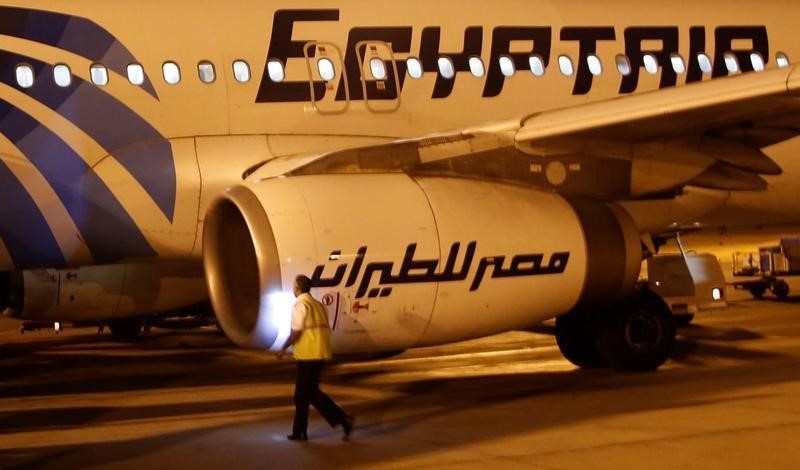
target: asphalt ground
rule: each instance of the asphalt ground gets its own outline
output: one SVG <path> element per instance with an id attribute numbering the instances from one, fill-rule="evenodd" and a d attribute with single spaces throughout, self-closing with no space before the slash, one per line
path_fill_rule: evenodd
<path id="1" fill-rule="evenodd" d="M 0 468 L 234 468 L 238 469 L 321 468 L 521 468 L 546 469 L 605 468 L 800 469 L 800 299 L 754 301 L 737 292 L 729 309 L 699 315 L 691 327 L 681 328 L 674 357 L 657 372 L 638 374 L 576 369 L 560 356 L 549 325 L 458 344 L 407 351 L 394 356 L 332 365 L 325 374 L 323 388 L 358 420 L 350 443 L 312 411 L 307 444 L 284 440 L 291 427 L 294 365 L 265 353 L 238 349 L 213 327 L 186 331 L 155 330 L 134 343 L 117 342 L 93 329 L 69 329 L 59 335 L 47 330 L 19 335 L 17 323 L 0 319 Z"/>

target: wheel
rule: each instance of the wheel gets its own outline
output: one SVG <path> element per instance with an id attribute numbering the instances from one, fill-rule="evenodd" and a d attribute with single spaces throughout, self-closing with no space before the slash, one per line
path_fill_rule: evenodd
<path id="1" fill-rule="evenodd" d="M 751 294 L 755 299 L 762 300 L 766 291 L 766 287 L 761 285 L 757 286 L 753 286 L 748 289 Z"/>
<path id="2" fill-rule="evenodd" d="M 779 280 L 774 283 L 771 288 L 773 294 L 780 300 L 787 300 L 789 292 L 790 289 L 788 283 L 782 280 Z"/>
<path id="3" fill-rule="evenodd" d="M 676 329 L 672 313 L 660 297 L 650 291 L 639 291 L 627 300 L 613 307 L 606 316 L 597 338 L 597 347 L 607 364 L 615 369 L 625 371 L 644 371 L 657 369 L 669 358 L 674 348 Z"/>
<path id="4" fill-rule="evenodd" d="M 606 365 L 597 348 L 596 328 L 589 314 L 584 312 L 574 312 L 556 318 L 556 339 L 558 347 L 565 358 L 573 364 L 582 368 L 591 368 L 602 367 Z"/>
<path id="5" fill-rule="evenodd" d="M 674 320 L 677 325 L 682 326 L 687 326 L 692 322 L 696 315 L 692 314 L 682 314 L 680 315 L 674 315 Z"/>
<path id="6" fill-rule="evenodd" d="M 120 340 L 130 340 L 136 338 L 142 330 L 143 322 L 141 319 L 134 318 L 130 319 L 122 319 L 111 321 L 109 324 L 109 328 L 113 337 Z"/>

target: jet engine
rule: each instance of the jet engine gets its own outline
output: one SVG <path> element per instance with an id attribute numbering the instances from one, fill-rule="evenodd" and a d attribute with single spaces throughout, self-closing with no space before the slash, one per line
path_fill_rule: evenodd
<path id="1" fill-rule="evenodd" d="M 119 265 L 91 266 L 71 269 L 42 269 L 0 273 L 0 312 L 17 319 L 35 321 L 89 322 L 105 322 L 177 309 L 202 302 L 208 298 L 202 268 L 199 264 L 123 264 Z"/>
<path id="2" fill-rule="evenodd" d="M 283 177 L 249 181 L 231 189 L 212 204 L 205 220 L 203 254 L 210 297 L 222 329 L 237 345 L 253 348 L 280 349 L 289 333 L 295 275 L 306 274 L 312 279 L 312 294 L 328 308 L 335 353 L 392 351 L 463 340 L 531 326 L 570 311 L 589 311 L 595 306 L 626 302 L 635 287 L 642 259 L 640 235 L 626 212 L 613 204 L 561 196 L 514 185 L 446 177 L 414 177 L 404 174 L 354 174 Z"/>

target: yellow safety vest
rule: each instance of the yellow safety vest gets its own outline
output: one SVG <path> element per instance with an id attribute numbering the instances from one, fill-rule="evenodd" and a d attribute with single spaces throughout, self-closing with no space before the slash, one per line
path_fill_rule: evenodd
<path id="1" fill-rule="evenodd" d="M 318 301 L 306 292 L 298 297 L 296 301 L 305 305 L 307 313 L 305 319 L 303 329 L 298 340 L 293 344 L 293 354 L 296 359 L 301 360 L 323 360 L 330 359 L 332 355 L 331 332 L 325 307 Z"/>

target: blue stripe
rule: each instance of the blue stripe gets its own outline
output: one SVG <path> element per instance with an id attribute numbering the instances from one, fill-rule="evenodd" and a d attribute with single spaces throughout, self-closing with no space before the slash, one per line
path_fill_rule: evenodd
<path id="1" fill-rule="evenodd" d="M 55 134 L 41 125 L 30 116 L 6 101 L 0 100 L 0 115 L 6 115 L 0 122 L 0 130 L 33 164 L 51 185 L 69 213 L 87 245 L 96 263 L 109 263 L 129 258 L 141 258 L 154 257 L 156 253 L 129 215 L 98 175 L 62 140 Z"/>
<path id="2" fill-rule="evenodd" d="M 153 199 L 171 223 L 174 219 L 177 185 L 177 178 L 172 148 L 167 139 L 163 136 L 145 120 L 124 104 L 99 88 L 73 75 L 71 86 L 63 88 L 56 85 L 53 78 L 53 67 L 36 59 L 11 52 L 0 50 L 0 79 L 5 83 L 27 94 L 63 116 L 91 137 L 110 154 L 116 158 L 144 188 Z M 15 66 L 21 63 L 28 63 L 34 68 L 36 78 L 31 89 L 23 89 L 16 83 Z"/>
<path id="3" fill-rule="evenodd" d="M 128 49 L 115 37 L 105 29 L 88 19 L 46 11 L 8 7 L 0 7 L 0 34 L 28 40 L 60 48 L 93 61 L 102 63 L 120 75 L 127 76 L 127 65 L 138 61 Z M 155 98 L 159 99 L 150 79 L 146 75 L 142 88 Z"/>
<path id="4" fill-rule="evenodd" d="M 61 267 L 67 265 L 64 256 L 47 222 L 38 207 L 24 187 L 10 170 L 4 161 L 0 160 L 0 225 L 0 237 L 7 249 L 16 268 L 20 269 L 40 267 Z"/>

